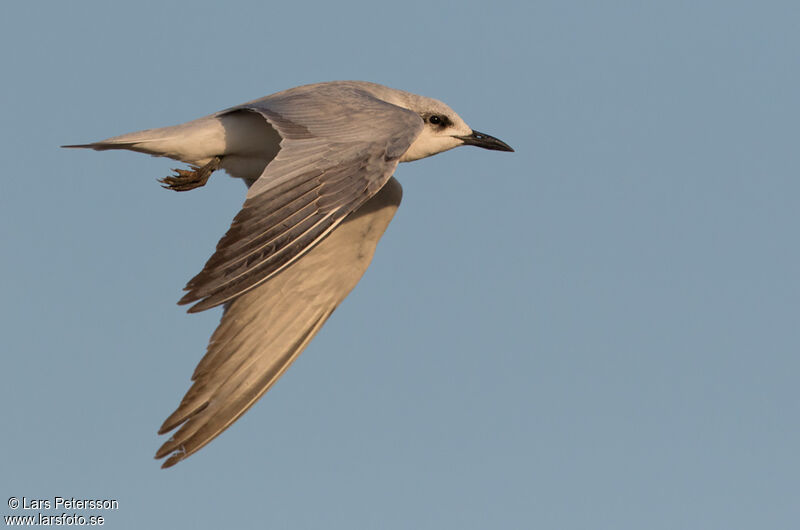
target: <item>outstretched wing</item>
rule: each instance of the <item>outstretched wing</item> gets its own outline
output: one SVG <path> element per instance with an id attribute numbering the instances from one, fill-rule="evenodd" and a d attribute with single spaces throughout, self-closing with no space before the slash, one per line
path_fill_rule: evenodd
<path id="1" fill-rule="evenodd" d="M 423 128 L 422 119 L 411 111 L 383 101 L 356 87 L 316 85 L 294 89 L 236 107 L 226 112 L 247 110 L 260 114 L 282 137 L 280 150 L 250 189 L 242 209 L 202 270 L 186 286 L 187 294 L 180 300 L 180 304 L 196 303 L 188 311 L 197 312 L 224 303 L 258 285 L 292 263 L 324 238 L 348 215 L 376 193 L 390 178 L 399 160 Z"/>
<path id="2" fill-rule="evenodd" d="M 169 457 L 161 467 L 169 467 L 200 449 L 223 431 L 248 409 L 278 379 L 314 336 L 337 306 L 358 282 L 370 263 L 376 246 L 399 205 L 402 192 L 399 184 L 393 177 L 379 192 L 346 218 L 337 229 L 316 246 L 277 275 L 227 304 L 221 323 L 211 338 L 206 354 L 197 367 L 192 378 L 194 382 L 177 409 L 161 426 L 160 434 L 182 426 L 157 452 L 156 458 Z"/>

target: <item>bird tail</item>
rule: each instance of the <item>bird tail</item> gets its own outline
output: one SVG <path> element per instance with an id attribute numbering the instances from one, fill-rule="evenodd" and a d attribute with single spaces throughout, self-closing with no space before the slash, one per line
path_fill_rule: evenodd
<path id="1" fill-rule="evenodd" d="M 199 163 L 225 151 L 225 130 L 219 118 L 215 116 L 209 116 L 179 125 L 145 130 L 113 137 L 93 143 L 65 145 L 60 147 L 67 148 L 87 148 L 99 151 L 108 150 L 128 150 L 145 153 L 155 156 L 163 156 L 190 163 Z"/>

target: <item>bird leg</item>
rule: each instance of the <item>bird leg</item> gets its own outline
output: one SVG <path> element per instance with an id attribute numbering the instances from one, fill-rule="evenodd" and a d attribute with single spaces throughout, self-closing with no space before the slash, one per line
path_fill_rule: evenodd
<path id="1" fill-rule="evenodd" d="M 158 179 L 164 188 L 176 191 L 186 191 L 204 186 L 207 182 L 213 172 L 220 168 L 221 161 L 221 157 L 214 157 L 211 161 L 202 167 L 191 165 L 192 170 L 172 169 L 177 174 Z"/>

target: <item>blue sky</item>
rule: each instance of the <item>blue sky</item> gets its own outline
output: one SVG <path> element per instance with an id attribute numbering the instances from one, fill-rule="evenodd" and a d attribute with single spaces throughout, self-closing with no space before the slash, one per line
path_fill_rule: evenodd
<path id="1" fill-rule="evenodd" d="M 7 508 L 5 498 L 118 498 L 120 509 L 105 514 L 107 527 L 704 529 L 794 528 L 800 517 L 800 422 L 800 330 L 798 128 L 800 121 L 800 36 L 796 4 L 789 2 L 406 2 L 403 6 L 345 1 L 314 4 L 256 2 L 16 3 L 5 6 L 0 28 L 3 175 L 0 180 L 1 305 L 4 443 L 0 463 L 1 515 L 31 513 Z M 499 137 L 517 149 L 514 154 L 463 148 L 397 168 L 405 198 L 366 276 L 292 368 L 256 406 L 209 446 L 171 470 L 163 471 L 151 457 L 161 442 L 155 431 L 181 399 L 220 312 L 188 315 L 175 304 L 185 282 L 201 268 L 244 198 L 243 184 L 221 175 L 193 193 L 172 194 L 156 184 L 176 163 L 137 154 L 66 151 L 57 146 L 182 122 L 295 85 L 336 79 L 364 79 L 444 100 L 474 128 Z"/>

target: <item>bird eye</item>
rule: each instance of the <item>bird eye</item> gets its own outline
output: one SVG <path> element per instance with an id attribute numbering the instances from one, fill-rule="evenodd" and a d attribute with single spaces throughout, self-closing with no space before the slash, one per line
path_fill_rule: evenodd
<path id="1" fill-rule="evenodd" d="M 433 115 L 429 117 L 428 121 L 432 124 L 437 125 L 442 123 L 442 118 L 437 115 Z"/>

